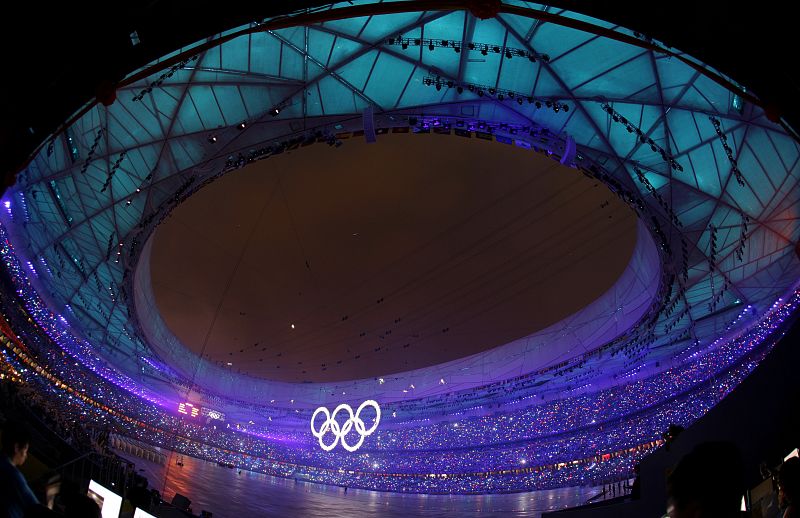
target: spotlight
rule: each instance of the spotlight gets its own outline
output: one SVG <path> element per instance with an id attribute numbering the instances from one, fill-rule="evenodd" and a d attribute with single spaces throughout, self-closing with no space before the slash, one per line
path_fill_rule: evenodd
<path id="1" fill-rule="evenodd" d="M 408 48 L 408 42 L 404 41 L 403 41 L 401 45 L 401 47 L 403 50 L 407 50 Z"/>
<path id="2" fill-rule="evenodd" d="M 530 62 L 534 63 L 536 62 L 536 58 L 534 54 L 528 54 L 528 58 L 530 61 Z"/>
<path id="3" fill-rule="evenodd" d="M 477 93 L 479 97 L 483 97 L 484 93 L 482 89 L 478 89 L 477 92 Z"/>
<path id="4" fill-rule="evenodd" d="M 244 130 L 246 127 L 246 121 L 242 121 L 237 125 L 237 129 L 242 130 Z M 275 109 L 276 111 L 278 110 L 276 109 Z"/>
<path id="5" fill-rule="evenodd" d="M 552 102 L 549 100 L 548 99 L 545 103 L 546 107 L 551 108 L 552 106 Z"/>
<path id="6" fill-rule="evenodd" d="M 474 85 L 470 84 L 469 86 L 468 84 L 468 90 L 471 92 L 473 92 L 475 89 Z"/>
<path id="7" fill-rule="evenodd" d="M 563 106 L 562 104 L 562 108 L 565 112 L 569 111 L 569 106 L 565 104 Z"/>
<path id="8" fill-rule="evenodd" d="M 437 81 L 435 86 L 437 91 L 441 91 L 442 85 L 441 83 Z"/>
<path id="9" fill-rule="evenodd" d="M 500 47 L 498 46 L 494 46 L 492 49 L 494 53 L 500 53 Z"/>
<path id="10" fill-rule="evenodd" d="M 506 49 L 505 56 L 507 59 L 511 59 L 512 58 L 512 54 L 510 50 Z"/>
<path id="11" fill-rule="evenodd" d="M 213 135 L 212 135 L 208 137 L 208 142 L 213 144 L 217 142 L 217 137 Z"/>
<path id="12" fill-rule="evenodd" d="M 523 102 L 522 98 L 518 97 L 517 99 L 517 103 L 522 106 Z"/>
<path id="13" fill-rule="evenodd" d="M 560 111 L 560 107 L 558 103 L 555 103 L 553 107 L 554 112 L 558 113 Z"/>
<path id="14" fill-rule="evenodd" d="M 494 95 L 496 92 L 496 90 L 494 88 L 490 88 L 488 91 L 490 95 Z"/>
<path id="15" fill-rule="evenodd" d="M 488 54 L 488 49 L 487 47 L 483 47 L 481 50 L 481 54 L 484 56 L 487 56 Z"/>
<path id="16" fill-rule="evenodd" d="M 499 101 L 503 101 L 504 99 L 504 95 L 501 93 L 497 95 L 499 96 L 497 97 Z"/>
<path id="17" fill-rule="evenodd" d="M 535 104 L 536 108 L 538 109 L 542 107 L 542 106 L 540 101 L 536 101 Z"/>
<path id="18" fill-rule="evenodd" d="M 468 45 L 469 50 L 475 50 L 475 44 L 471 42 Z"/>
<path id="19" fill-rule="evenodd" d="M 456 90 L 458 94 L 462 94 L 463 92 L 463 87 L 459 86 L 456 89 Z"/>
<path id="20" fill-rule="evenodd" d="M 447 86 L 448 88 L 452 88 L 454 84 L 452 80 L 448 80 L 450 81 L 447 81 Z"/>
<path id="21" fill-rule="evenodd" d="M 508 93 L 508 97 L 512 99 L 514 98 L 514 93 L 510 91 Z"/>
<path id="22" fill-rule="evenodd" d="M 456 53 L 460 53 L 461 50 L 459 46 L 455 45 L 453 46 L 454 50 Z"/>
<path id="23" fill-rule="evenodd" d="M 434 44 L 432 43 L 430 43 L 428 47 L 430 51 L 433 51 L 435 48 Z"/>

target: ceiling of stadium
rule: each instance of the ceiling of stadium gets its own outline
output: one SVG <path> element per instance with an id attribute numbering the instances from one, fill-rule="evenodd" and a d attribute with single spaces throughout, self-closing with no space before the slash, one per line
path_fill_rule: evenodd
<path id="1" fill-rule="evenodd" d="M 501 345 L 557 322 L 584 307 L 608 290 L 626 268 L 636 241 L 636 214 L 601 184 L 534 152 L 481 140 L 429 135 L 383 135 L 376 144 L 366 144 L 363 138 L 347 139 L 342 147 L 314 146 L 256 163 L 216 181 L 179 206 L 157 230 L 151 259 L 152 283 L 158 306 L 171 330 L 194 352 L 233 370 L 281 381 L 336 381 L 375 376 L 442 363 Z"/>
<path id="2" fill-rule="evenodd" d="M 200 361 L 167 328 L 153 300 L 150 270 L 151 235 L 180 203 L 191 207 L 206 183 L 258 161 L 281 163 L 285 150 L 310 142 L 326 150 L 326 139 L 364 129 L 363 116 L 373 113 L 377 130 L 441 131 L 489 139 L 552 155 L 597 179 L 639 211 L 639 225 L 655 245 L 634 253 L 628 282 L 585 312 L 586 332 L 578 333 L 570 320 L 540 341 L 568 340 L 572 358 L 546 358 L 538 339 L 416 372 L 396 363 L 379 396 L 399 399 L 472 388 L 574 360 L 573 373 L 596 384 L 601 376 L 671 368 L 747 324 L 739 317 L 744 305 L 761 314 L 800 279 L 797 255 L 800 147 L 784 128 L 766 116 L 761 100 L 726 76 L 680 52 L 623 27 L 552 7 L 509 1 L 494 18 L 480 19 L 467 10 L 415 11 L 421 3 L 359 1 L 247 24 L 178 50 L 117 83 L 116 100 L 85 105 L 42 145 L 2 200 L 1 221 L 52 318 L 69 324 L 80 340 L 66 347 L 88 364 L 149 388 L 155 383 L 202 386 L 208 393 L 260 402 L 265 391 L 280 392 L 280 399 L 311 405 L 333 394 L 314 384 L 268 382 L 236 373 L 244 364 L 267 364 L 253 373 L 265 375 L 293 350 L 321 345 L 321 341 L 288 342 L 318 328 L 304 320 L 315 305 L 285 302 L 264 321 L 275 348 L 244 353 L 267 334 L 231 336 L 243 344 L 215 362 Z M 270 258 L 268 283 L 283 260 L 302 273 L 303 298 L 336 279 L 332 292 L 344 286 L 337 256 L 316 249 L 288 179 L 267 207 L 279 222 L 292 214 L 283 254 Z M 384 332 L 416 304 L 395 302 L 389 284 L 333 300 L 332 308 L 323 320 L 364 338 Z M 326 221 L 323 244 L 341 235 L 360 247 L 374 227 L 339 229 L 345 222 Z M 347 397 L 379 395 L 365 365 L 347 389 Z M 251 313 L 219 294 L 210 316 L 229 313 L 245 322 Z M 317 361 L 315 379 L 343 379 L 330 364 L 344 358 L 333 355 Z M 368 326 L 357 309 L 383 298 L 387 312 Z M 236 284 L 235 261 L 218 273 L 219 293 Z M 211 354 L 215 332 L 226 334 L 221 322 L 204 323 Z M 613 345 L 624 354 L 587 356 L 627 333 Z M 444 317 L 440 326 L 457 338 L 463 324 Z M 545 320 L 523 331 L 498 323 L 512 338 L 546 324 Z M 418 350 L 443 350 L 447 345 L 422 344 Z M 347 337 L 320 332 L 326 343 Z M 330 153 L 347 153 L 352 140 Z M 216 195 L 213 210 L 221 210 L 224 200 Z M 565 377 L 550 390 L 571 384 Z M 176 265 L 196 259 L 187 253 Z M 294 293 L 278 283 L 277 293 Z M 437 267 L 447 257 L 430 258 Z"/>

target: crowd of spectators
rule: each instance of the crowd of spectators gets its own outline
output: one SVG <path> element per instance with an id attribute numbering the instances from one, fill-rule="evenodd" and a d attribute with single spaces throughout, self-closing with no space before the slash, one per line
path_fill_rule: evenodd
<path id="1" fill-rule="evenodd" d="M 393 438 L 388 435 L 352 454 L 341 452 L 323 452 L 300 431 L 285 431 L 287 440 L 283 443 L 225 426 L 215 426 L 171 414 L 120 389 L 105 387 L 102 404 L 85 394 L 85 390 L 67 391 L 40 375 L 31 375 L 21 392 L 55 429 L 63 429 L 67 423 L 77 423 L 80 430 L 106 430 L 195 457 L 274 475 L 380 490 L 436 492 L 480 492 L 542 489 L 567 485 L 593 484 L 629 477 L 635 463 L 661 442 L 660 433 L 673 423 L 687 425 L 702 415 L 746 376 L 768 349 L 761 348 L 753 352 L 739 365 L 716 377 L 713 381 L 662 404 L 600 423 L 557 433 L 469 447 L 470 436 L 460 430 L 483 425 L 502 430 L 505 422 L 519 421 L 524 429 L 535 429 L 539 413 L 535 407 L 521 411 L 515 418 L 500 414 L 492 424 L 490 416 L 404 430 L 388 430 L 385 434 L 420 434 L 418 442 L 406 442 L 394 447 L 384 444 Z M 103 382 L 94 374 L 81 369 L 66 370 L 70 386 L 97 386 Z M 585 396 L 542 405 L 546 407 L 555 405 L 561 413 L 571 407 L 574 412 L 585 412 L 590 401 Z M 423 447 L 438 441 L 435 454 Z M 514 437 L 516 428 L 511 428 L 504 437 Z M 609 395 L 600 392 L 595 396 L 601 401 Z M 449 443 L 451 448 L 442 448 L 441 443 Z M 84 440 L 91 440 L 87 431 Z"/>
<path id="2" fill-rule="evenodd" d="M 629 478 L 637 461 L 663 442 L 661 435 L 670 425 L 688 426 L 730 392 L 755 367 L 772 346 L 783 323 L 800 299 L 800 292 L 777 304 L 744 334 L 717 343 L 680 366 L 594 392 L 544 401 L 525 391 L 484 414 L 454 416 L 448 420 L 421 421 L 385 418 L 380 429 L 370 436 L 358 452 L 322 451 L 304 419 L 302 428 L 274 425 L 252 415 L 259 423 L 192 419 L 160 404 L 157 395 L 99 362 L 88 343 L 80 341 L 38 299 L 21 306 L 30 285 L 17 283 L 19 299 L 0 296 L 0 305 L 14 336 L 0 336 L 0 364 L 6 374 L 0 385 L 15 385 L 19 397 L 51 429 L 81 449 L 95 448 L 110 432 L 192 456 L 269 474 L 368 489 L 434 493 L 460 493 L 543 489 L 570 485 L 593 484 Z"/>

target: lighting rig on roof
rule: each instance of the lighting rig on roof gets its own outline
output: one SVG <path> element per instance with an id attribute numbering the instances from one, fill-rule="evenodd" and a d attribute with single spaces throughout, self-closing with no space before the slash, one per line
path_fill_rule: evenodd
<path id="1" fill-rule="evenodd" d="M 741 227 L 741 231 L 739 241 L 737 247 L 734 251 L 734 254 L 738 261 L 742 263 L 744 256 L 744 249 L 745 245 L 748 235 L 748 224 L 750 220 L 749 216 L 741 211 L 740 215 L 742 220 Z"/>
<path id="2" fill-rule="evenodd" d="M 537 138 L 543 143 L 550 143 L 558 139 L 547 127 L 533 125 L 535 126 L 510 123 L 490 122 L 479 119 L 451 117 L 429 116 L 421 116 L 419 117 L 409 117 L 408 122 L 410 126 L 425 129 L 435 129 L 440 128 L 444 130 L 460 129 L 466 132 L 488 133 L 503 132 L 514 136 L 519 135 Z M 462 133 L 455 133 L 460 136 L 467 136 Z"/>
<path id="3" fill-rule="evenodd" d="M 637 178 L 651 194 L 656 201 L 662 208 L 668 216 L 671 222 L 678 228 L 682 228 L 683 224 L 677 216 L 671 206 L 663 198 L 648 179 L 639 167 L 635 166 L 633 168 Z"/>
<path id="4" fill-rule="evenodd" d="M 284 100 L 277 104 L 272 107 L 268 112 L 272 117 L 277 117 L 280 113 L 283 110 L 289 105 L 289 101 L 288 100 Z"/>
<path id="5" fill-rule="evenodd" d="M 709 119 L 714 127 L 716 133 L 719 138 L 725 152 L 731 165 L 731 170 L 737 182 L 740 186 L 744 186 L 745 184 L 743 176 L 740 170 L 732 149 L 729 145 L 727 137 L 722 130 L 720 121 L 713 116 L 709 116 Z"/>
<path id="6" fill-rule="evenodd" d="M 107 178 L 99 192 L 105 192 L 110 185 L 114 175 L 121 165 L 127 152 L 123 151 L 119 155 L 117 159 L 108 172 Z"/>
<path id="7" fill-rule="evenodd" d="M 629 133 L 635 133 L 642 144 L 649 144 L 652 151 L 660 153 L 661 157 L 669 166 L 669 167 L 678 171 L 683 171 L 683 167 L 679 163 L 651 138 L 644 134 L 640 129 L 611 107 L 609 104 L 603 103 L 601 108 L 609 114 L 614 122 L 623 124 Z"/>
<path id="8" fill-rule="evenodd" d="M 97 130 L 95 136 L 94 141 L 84 162 L 81 168 L 81 172 L 82 174 L 86 172 L 89 166 L 103 133 L 103 129 L 101 128 Z M 77 147 L 75 153 L 77 156 Z"/>
<path id="9" fill-rule="evenodd" d="M 708 256 L 709 268 L 712 273 L 716 268 L 717 239 L 717 227 L 712 224 L 709 227 L 709 242 L 710 250 Z M 713 286 L 713 275 L 712 277 L 712 288 Z"/>
<path id="10" fill-rule="evenodd" d="M 110 259 L 115 233 L 112 231 L 109 236 L 108 243 L 107 242 L 106 261 Z"/>
<path id="11" fill-rule="evenodd" d="M 569 112 L 569 105 L 558 100 L 537 98 L 527 94 L 496 87 L 441 78 L 440 76 L 426 75 L 423 79 L 423 85 L 428 86 L 434 86 L 439 92 L 443 87 L 454 88 L 458 94 L 463 93 L 465 89 L 476 94 L 480 97 L 487 95 L 495 97 L 499 101 L 507 100 L 511 102 L 515 101 L 520 105 L 525 103 L 534 104 L 538 110 L 543 105 L 557 113 L 560 111 Z"/>
<path id="12" fill-rule="evenodd" d="M 320 131 L 316 131 L 305 135 L 300 135 L 284 140 L 278 141 L 268 144 L 256 149 L 251 149 L 245 154 L 241 152 L 235 155 L 232 154 L 228 156 L 224 167 L 223 172 L 243 167 L 250 163 L 268 158 L 275 155 L 319 142 L 324 142 L 333 147 L 340 147 L 342 142 L 336 135 Z"/>
<path id="13" fill-rule="evenodd" d="M 708 257 L 710 277 L 710 286 L 712 295 L 712 299 L 708 304 L 708 311 L 713 313 L 716 309 L 718 304 L 722 301 L 724 294 L 730 287 L 730 282 L 728 278 L 724 276 L 724 273 L 720 271 L 716 262 L 717 250 L 717 242 L 718 228 L 712 224 L 709 228 L 710 233 L 709 240 L 710 251 Z M 714 271 L 722 275 L 724 280 L 719 292 L 715 293 Z M 740 245 L 743 246 L 743 241 Z"/>
<path id="14" fill-rule="evenodd" d="M 137 188 L 136 188 L 134 192 L 130 194 L 126 202 L 126 207 L 130 206 L 133 202 L 133 195 L 140 193 L 145 187 L 145 184 L 152 179 L 154 171 L 151 171 L 144 179 Z"/>
<path id="15" fill-rule="evenodd" d="M 453 49 L 455 53 L 459 53 L 463 50 L 480 52 L 483 56 L 487 56 L 490 52 L 494 54 L 503 55 L 507 59 L 511 59 L 514 57 L 526 58 L 533 63 L 540 61 L 546 63 L 550 63 L 550 55 L 535 52 L 529 50 L 501 45 L 473 42 L 465 42 L 456 40 L 421 38 L 406 38 L 399 36 L 387 38 L 384 42 L 386 45 L 399 46 L 404 50 L 410 47 L 427 47 L 430 52 L 437 48 L 449 48 Z"/>
<path id="16" fill-rule="evenodd" d="M 146 88 L 142 90 L 136 95 L 133 98 L 133 102 L 142 101 L 146 94 L 150 93 L 153 89 L 161 86 L 167 79 L 172 77 L 177 71 L 186 68 L 189 63 L 199 60 L 199 55 L 195 55 L 186 59 L 185 59 L 174 65 Z"/>

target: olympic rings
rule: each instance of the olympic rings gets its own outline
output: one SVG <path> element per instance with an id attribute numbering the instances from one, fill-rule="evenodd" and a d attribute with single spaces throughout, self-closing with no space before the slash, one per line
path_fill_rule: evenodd
<path id="1" fill-rule="evenodd" d="M 355 452 L 363 443 L 365 438 L 375 432 L 378 426 L 381 415 L 380 408 L 377 402 L 373 400 L 367 400 L 362 403 L 354 414 L 352 408 L 347 404 L 339 404 L 331 414 L 326 407 L 319 407 L 314 412 L 310 423 L 312 434 L 317 437 L 321 448 L 326 451 L 331 451 L 341 439 L 342 446 L 348 451 Z M 368 406 L 374 407 L 376 414 L 374 424 L 367 430 L 364 422 L 360 417 L 361 411 Z M 346 435 L 354 429 L 360 435 L 356 444 L 351 446 L 345 440 Z M 340 426 L 335 417 L 344 410 L 349 416 L 347 420 Z M 315 427 L 316 418 L 320 413 L 324 414 L 325 419 L 318 431 Z M 333 442 L 326 445 L 322 438 L 329 432 L 334 436 Z"/>

